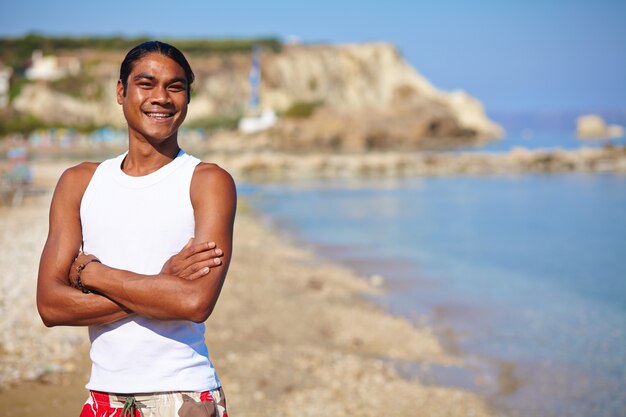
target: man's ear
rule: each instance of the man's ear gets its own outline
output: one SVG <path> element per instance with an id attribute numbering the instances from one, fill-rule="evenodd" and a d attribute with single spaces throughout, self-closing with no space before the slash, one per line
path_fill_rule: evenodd
<path id="1" fill-rule="evenodd" d="M 118 80 L 116 88 L 117 101 L 119 105 L 123 104 L 124 94 L 124 88 L 123 84 L 121 80 Z"/>

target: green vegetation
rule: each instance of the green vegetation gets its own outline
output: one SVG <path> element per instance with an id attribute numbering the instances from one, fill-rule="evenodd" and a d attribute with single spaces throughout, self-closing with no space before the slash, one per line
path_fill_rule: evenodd
<path id="1" fill-rule="evenodd" d="M 9 92 L 9 101 L 13 101 L 13 99 L 17 97 L 21 92 L 24 85 L 26 85 L 29 81 L 22 75 L 18 74 L 14 74 L 11 80 Z"/>
<path id="2" fill-rule="evenodd" d="M 42 129 L 48 127 L 44 122 L 34 116 L 30 115 L 14 114 L 14 112 L 2 112 L 0 115 L 0 138 L 12 133 L 18 133 L 29 134 L 36 130 Z"/>
<path id="3" fill-rule="evenodd" d="M 102 97 L 103 91 L 102 85 L 86 71 L 82 71 L 76 76 L 67 76 L 57 80 L 49 82 L 50 87 L 55 91 L 58 91 L 76 98 L 83 99 L 94 99 L 96 100 Z"/>
<path id="4" fill-rule="evenodd" d="M 294 103 L 284 112 L 284 116 L 290 118 L 307 118 L 311 116 L 316 108 L 323 104 L 322 101 L 299 101 Z"/>
<path id="5" fill-rule="evenodd" d="M 238 122 L 241 116 L 235 115 L 223 115 L 218 116 L 212 116 L 198 119 L 190 120 L 185 122 L 185 128 L 193 129 L 200 128 L 205 129 L 209 131 L 222 130 L 232 130 L 237 128 Z"/>
<path id="6" fill-rule="evenodd" d="M 270 49 L 275 52 L 280 52 L 282 49 L 282 43 L 276 38 L 254 38 L 252 39 L 216 39 L 208 40 L 194 39 L 190 40 L 180 39 L 165 39 L 164 42 L 170 42 L 187 54 L 201 54 L 231 52 L 244 52 L 251 51 L 256 45 Z"/>
<path id="7" fill-rule="evenodd" d="M 2 111 L 0 114 L 0 139 L 8 135 L 17 133 L 27 135 L 38 130 L 45 130 L 54 128 L 59 129 L 65 128 L 74 130 L 81 133 L 88 133 L 103 127 L 101 126 L 91 124 L 79 125 L 73 125 L 58 123 L 47 123 L 32 115 L 19 113 L 12 111 Z"/>
<path id="8" fill-rule="evenodd" d="M 22 37 L 14 38 L 0 38 L 0 61 L 7 65 L 19 70 L 24 68 L 33 51 L 37 49 L 42 50 L 45 55 L 82 49 L 88 49 L 116 51 L 126 51 L 138 44 L 151 39 L 147 37 L 128 38 L 119 36 L 105 37 L 85 37 L 49 36 L 33 33 Z M 233 39 L 160 39 L 166 42 L 171 42 L 187 54 L 193 55 L 217 53 L 251 51 L 254 46 L 266 47 L 278 53 L 282 48 L 282 44 L 278 38 L 267 37 L 267 38 Z"/>
<path id="9" fill-rule="evenodd" d="M 139 43 L 149 40 L 148 36 L 129 38 L 119 36 L 103 37 L 83 37 L 49 36 L 33 33 L 28 35 L 16 38 L 0 37 L 0 63 L 12 67 L 14 71 L 11 79 L 9 97 L 10 102 L 19 95 L 25 85 L 29 83 L 24 74 L 34 50 L 41 50 L 44 55 L 56 55 L 71 54 L 80 50 L 113 51 L 124 53 Z M 236 39 L 161 39 L 174 44 L 189 56 L 207 55 L 217 53 L 250 52 L 256 45 L 279 53 L 283 46 L 278 38 L 264 38 Z M 47 82 L 51 89 L 77 98 L 97 100 L 103 96 L 103 87 L 87 68 L 97 64 L 92 58 L 83 63 L 83 68 L 78 75 Z M 33 116 L 21 114 L 14 111 L 1 111 L 0 116 L 0 137 L 13 133 L 29 133 L 39 129 L 56 128 L 72 128 L 79 131 L 93 130 L 101 126 L 73 126 L 49 125 Z M 240 116 L 229 116 L 210 117 L 186 123 L 186 127 L 212 130 L 236 128 Z M 192 89 L 192 98 L 196 93 Z"/>

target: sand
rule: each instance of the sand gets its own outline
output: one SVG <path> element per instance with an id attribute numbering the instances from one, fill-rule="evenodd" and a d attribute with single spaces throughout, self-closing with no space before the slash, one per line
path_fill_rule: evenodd
<path id="1" fill-rule="evenodd" d="M 456 366 L 461 365 L 461 358 L 445 351 L 431 328 L 414 324 L 401 317 L 395 317 L 362 296 L 382 291 L 348 269 L 322 259 L 266 227 L 241 200 L 236 222 L 234 257 L 224 289 L 214 313 L 207 321 L 207 343 L 225 390 L 231 416 L 429 416 L 483 416 L 494 415 L 484 399 L 473 393 L 454 388 L 425 385 L 416 378 L 407 379 L 392 366 L 393 360 L 412 361 L 424 367 L 434 364 Z M 78 415 L 86 394 L 83 388 L 89 373 L 87 329 L 63 327 L 48 329 L 41 324 L 34 304 L 38 260 L 47 232 L 47 216 L 52 184 L 64 166 L 56 164 L 38 167 L 38 185 L 45 191 L 40 195 L 27 198 L 23 206 L 16 208 L 0 207 L 0 268 L 4 273 L 2 277 L 0 355 L 0 416 L 40 416 L 55 417 Z"/>

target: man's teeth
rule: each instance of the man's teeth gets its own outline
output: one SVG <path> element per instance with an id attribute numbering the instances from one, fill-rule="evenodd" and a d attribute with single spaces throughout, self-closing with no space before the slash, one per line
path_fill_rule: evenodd
<path id="1" fill-rule="evenodd" d="M 150 117 L 167 117 L 171 116 L 171 113 L 155 113 L 147 112 L 149 113 L 145 113 Z"/>

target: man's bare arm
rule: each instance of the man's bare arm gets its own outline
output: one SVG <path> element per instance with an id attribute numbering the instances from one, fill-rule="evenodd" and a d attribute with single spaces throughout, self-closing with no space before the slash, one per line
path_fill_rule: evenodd
<path id="1" fill-rule="evenodd" d="M 149 276 L 112 268 L 98 263 L 90 263 L 81 276 L 82 285 L 104 295 L 138 314 L 156 319 L 169 320 L 181 319 L 202 322 L 211 314 L 219 296 L 231 258 L 233 226 L 236 207 L 236 193 L 233 180 L 227 172 L 212 164 L 200 164 L 196 169 L 191 186 L 191 195 L 196 224 L 195 241 L 207 241 L 209 236 L 224 253 L 219 265 L 211 268 L 211 274 L 194 280 L 183 280 L 167 274 L 160 274 Z"/>
<path id="2" fill-rule="evenodd" d="M 234 224 L 237 202 L 236 188 L 233 179 L 228 173 L 218 166 L 213 164 L 200 164 L 197 168 L 191 186 L 192 203 L 194 207 L 195 223 L 195 234 L 197 239 L 204 240 L 210 237 L 225 251 L 222 260 L 222 266 L 212 273 L 202 290 L 195 314 L 204 320 L 210 316 L 216 304 L 226 277 L 232 256 Z"/>
<path id="3" fill-rule="evenodd" d="M 83 163 L 65 171 L 58 183 L 51 203 L 48 236 L 40 261 L 37 291 L 37 304 L 40 315 L 46 326 L 104 324 L 124 317 L 132 312 L 112 300 L 100 295 L 86 294 L 68 285 L 68 273 L 73 260 L 79 251 L 82 240 L 82 232 L 80 220 L 80 203 L 85 190 L 98 164 L 93 163 Z"/>
<path id="4" fill-rule="evenodd" d="M 68 325 L 78 326 L 109 323 L 134 313 L 131 309 L 101 294 L 87 294 L 69 285 L 68 279 L 76 271 L 70 267 L 78 253 L 82 240 L 82 230 L 80 220 L 80 201 L 97 165 L 92 163 L 83 163 L 66 171 L 59 181 L 51 204 L 49 234 L 41 257 L 37 290 L 37 305 L 45 326 Z M 187 280 L 196 279 L 209 273 L 206 265 L 220 263 L 221 249 L 215 247 L 215 243 L 207 242 L 193 244 L 189 242 L 180 252 L 169 259 L 164 266 L 162 273 L 170 282 L 175 283 L 183 278 Z"/>

